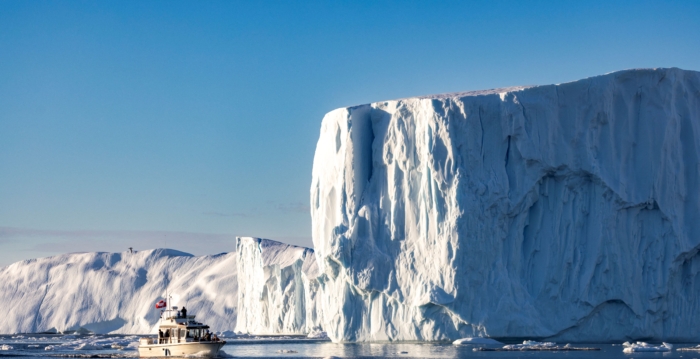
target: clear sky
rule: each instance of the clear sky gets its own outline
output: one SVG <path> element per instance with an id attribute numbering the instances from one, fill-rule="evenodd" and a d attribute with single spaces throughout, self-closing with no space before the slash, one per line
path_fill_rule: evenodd
<path id="1" fill-rule="evenodd" d="M 313 156 L 323 114 L 338 107 L 425 94 L 565 82 L 627 68 L 672 67 L 700 70 L 700 1 L 453 1 L 82 1 L 4 1 L 0 1 L 0 266 L 24 259 L 78 251 L 118 251 L 166 246 L 198 254 L 234 251 L 236 235 L 251 235 L 311 246 L 311 227 L 308 201 Z"/>

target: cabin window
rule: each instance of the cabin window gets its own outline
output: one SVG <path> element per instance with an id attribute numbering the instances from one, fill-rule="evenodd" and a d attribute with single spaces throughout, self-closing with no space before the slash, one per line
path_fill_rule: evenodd
<path id="1" fill-rule="evenodd" d="M 190 338 L 201 338 L 201 329 L 188 329 L 187 332 L 187 337 Z"/>

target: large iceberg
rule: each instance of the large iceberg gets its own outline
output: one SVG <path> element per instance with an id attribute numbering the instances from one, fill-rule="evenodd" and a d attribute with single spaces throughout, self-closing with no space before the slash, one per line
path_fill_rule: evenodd
<path id="1" fill-rule="evenodd" d="M 694 342 L 700 334 L 696 321 L 700 316 L 700 156 L 700 73 L 673 68 L 628 70 L 563 84 L 411 98 L 338 109 L 324 116 L 314 159 L 311 192 L 312 233 L 320 273 L 318 302 L 324 328 L 334 341 L 400 340 L 448 340 L 476 336 L 503 337 L 537 337 L 571 341 L 606 341 L 640 338 Z"/>
<path id="2" fill-rule="evenodd" d="M 197 257 L 190 254 L 169 249 L 157 249 L 134 252 L 110 253 L 76 253 L 22 261 L 0 269 L 0 318 L 0 333 L 64 332 L 71 331 L 102 333 L 134 333 L 139 334 L 154 333 L 160 313 L 154 308 L 154 304 L 165 297 L 167 286 L 173 305 L 186 306 L 189 311 L 218 331 L 232 330 L 236 325 L 237 275 L 236 252 Z"/>

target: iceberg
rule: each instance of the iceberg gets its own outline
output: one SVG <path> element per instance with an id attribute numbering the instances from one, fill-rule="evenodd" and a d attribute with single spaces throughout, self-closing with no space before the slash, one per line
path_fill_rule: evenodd
<path id="1" fill-rule="evenodd" d="M 511 350 L 533 350 L 542 349 L 555 348 L 557 343 L 551 342 L 539 342 L 530 340 L 526 340 L 521 344 L 515 344 L 505 345 L 502 349 Z"/>
<path id="2" fill-rule="evenodd" d="M 317 314 L 318 271 L 313 250 L 259 238 L 237 237 L 237 252 L 205 256 L 197 256 L 170 249 L 161 249 L 116 253 L 76 253 L 17 262 L 0 270 L 0 314 L 4 319 L 0 325 L 0 333 L 31 333 L 44 332 L 114 334 L 142 334 L 155 333 L 160 312 L 154 308 L 154 303 L 164 298 L 167 286 L 173 305 L 186 306 L 190 312 L 203 319 L 220 333 L 232 336 L 234 329 L 243 333 L 321 335 L 321 316 Z"/>
<path id="3" fill-rule="evenodd" d="M 320 316 L 316 314 L 316 292 L 318 272 L 314 252 L 311 248 L 290 245 L 266 239 L 247 237 L 238 237 L 236 250 L 238 267 L 238 312 L 236 333 L 263 335 L 277 334 L 302 335 L 320 331 Z"/>
<path id="4" fill-rule="evenodd" d="M 471 337 L 467 337 L 469 338 L 464 338 L 458 339 L 453 342 L 454 345 L 467 345 L 465 344 L 474 345 L 500 345 L 504 344 L 496 340 L 489 338 Z"/>
<path id="5" fill-rule="evenodd" d="M 323 329 L 333 341 L 452 340 L 465 337 L 520 338 L 535 337 L 558 341 L 591 342 L 648 338 L 653 340 L 694 341 L 700 334 L 694 321 L 700 314 L 700 225 L 700 73 L 673 68 L 627 70 L 557 85 L 512 88 L 401 99 L 337 109 L 324 116 L 314 158 L 310 194 L 313 244 L 319 273 L 317 303 Z"/>
<path id="6" fill-rule="evenodd" d="M 160 313 L 154 307 L 154 303 L 164 298 L 167 284 L 174 305 L 186 305 L 190 312 L 204 317 L 215 329 L 231 329 L 235 328 L 237 300 L 236 255 L 232 253 L 197 257 L 190 254 L 169 249 L 157 249 L 134 252 L 108 253 L 76 253 L 44 258 L 21 261 L 0 269 L 0 314 L 4 319 L 0 324 L 0 333 L 34 333 L 39 332 L 139 334 L 153 333 Z"/>
<path id="7" fill-rule="evenodd" d="M 326 335 L 322 330 L 318 292 L 318 268 L 313 250 L 260 238 L 238 237 L 235 252 L 204 256 L 197 256 L 170 249 L 161 249 L 116 253 L 75 253 L 18 262 L 0 269 L 0 313 L 4 319 L 0 326 L 0 333 L 35 333 L 40 332 L 86 334 L 144 334 L 155 333 L 160 312 L 153 305 L 164 297 L 167 287 L 173 305 L 187 307 L 189 312 L 204 320 L 223 336 L 232 337 L 235 333 L 308 335 L 321 339 Z M 69 344 L 74 346 L 87 345 L 81 349 L 114 345 L 127 347 L 137 339 L 131 338 L 125 342 L 82 341 Z M 80 337 L 67 334 L 63 339 L 75 339 Z M 45 350 L 54 350 L 57 346 L 49 346 Z"/>
<path id="8" fill-rule="evenodd" d="M 622 344 L 625 348 L 623 350 L 624 353 L 645 352 L 671 352 L 673 347 L 672 344 L 667 343 L 663 343 L 659 346 L 652 345 L 645 342 L 640 342 L 632 343 L 626 342 Z"/>

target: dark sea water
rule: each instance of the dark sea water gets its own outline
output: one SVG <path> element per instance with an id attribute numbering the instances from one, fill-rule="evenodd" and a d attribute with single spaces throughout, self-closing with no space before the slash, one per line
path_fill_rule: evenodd
<path id="1" fill-rule="evenodd" d="M 600 344 L 575 344 L 576 347 L 594 347 L 602 350 L 581 352 L 573 351 L 547 352 L 539 351 L 511 352 L 473 351 L 474 346 L 430 343 L 341 344 L 324 341 L 284 337 L 247 337 L 243 338 L 227 338 L 228 343 L 223 347 L 224 357 L 272 358 L 323 358 L 327 357 L 350 358 L 532 358 L 588 358 L 592 359 L 625 358 L 633 359 L 640 358 L 700 358 L 700 352 L 679 351 L 676 349 L 698 345 L 696 343 L 675 343 L 672 352 L 642 353 L 623 353 L 622 345 Z M 1 335 L 0 340 L 0 357 L 5 358 L 123 358 L 134 358 L 138 356 L 136 349 L 139 336 L 107 335 Z"/>

